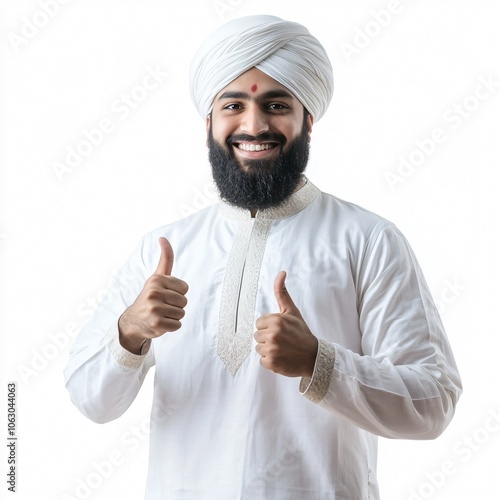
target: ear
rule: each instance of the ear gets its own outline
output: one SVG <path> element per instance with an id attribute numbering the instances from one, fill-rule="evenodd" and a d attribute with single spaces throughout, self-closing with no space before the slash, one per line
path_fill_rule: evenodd
<path id="1" fill-rule="evenodd" d="M 311 139 L 312 130 L 313 126 L 314 119 L 312 115 L 309 113 L 306 120 L 306 124 L 308 132 L 309 140 Z"/>
<path id="2" fill-rule="evenodd" d="M 206 135 L 207 133 L 206 145 L 208 148 L 208 137 L 210 129 L 211 119 L 211 113 L 207 115 L 206 120 Z"/>

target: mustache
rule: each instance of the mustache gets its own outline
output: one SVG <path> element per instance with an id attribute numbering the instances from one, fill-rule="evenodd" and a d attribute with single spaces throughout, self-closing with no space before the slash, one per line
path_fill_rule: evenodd
<path id="1" fill-rule="evenodd" d="M 235 143 L 244 142 L 277 142 L 283 147 L 287 141 L 286 137 L 283 134 L 271 132 L 264 132 L 264 133 L 254 136 L 246 134 L 236 134 L 229 137 L 226 142 L 229 147 Z"/>

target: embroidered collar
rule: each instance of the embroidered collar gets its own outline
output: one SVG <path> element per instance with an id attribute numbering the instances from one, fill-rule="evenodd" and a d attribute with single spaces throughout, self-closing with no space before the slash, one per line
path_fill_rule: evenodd
<path id="1" fill-rule="evenodd" d="M 312 182 L 305 178 L 305 184 L 279 205 L 275 207 L 271 207 L 266 209 L 258 210 L 255 218 L 262 220 L 277 220 L 287 218 L 299 212 L 308 206 L 316 197 L 321 192 Z M 250 210 L 234 206 L 222 200 L 220 207 L 220 211 L 223 216 L 229 219 L 236 220 L 247 220 L 251 219 L 251 215 Z"/>

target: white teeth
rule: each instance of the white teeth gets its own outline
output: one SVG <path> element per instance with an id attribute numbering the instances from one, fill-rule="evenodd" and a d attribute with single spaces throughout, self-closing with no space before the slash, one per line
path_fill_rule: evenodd
<path id="1" fill-rule="evenodd" d="M 252 144 L 246 143 L 239 143 L 237 148 L 247 151 L 259 151 L 271 149 L 273 145 L 269 143 L 262 144 L 258 144 L 250 143 Z"/>

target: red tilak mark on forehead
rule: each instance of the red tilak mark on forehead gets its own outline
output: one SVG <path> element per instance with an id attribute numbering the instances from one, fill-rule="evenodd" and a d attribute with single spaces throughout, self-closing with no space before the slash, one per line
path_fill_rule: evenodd
<path id="1" fill-rule="evenodd" d="M 252 84 L 251 90 L 252 92 L 256 92 L 257 90 L 257 86 L 255 83 L 253 86 Z"/>

